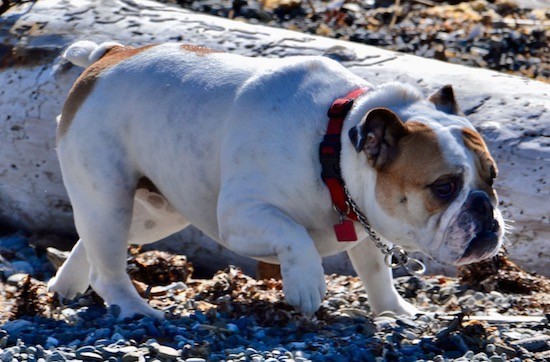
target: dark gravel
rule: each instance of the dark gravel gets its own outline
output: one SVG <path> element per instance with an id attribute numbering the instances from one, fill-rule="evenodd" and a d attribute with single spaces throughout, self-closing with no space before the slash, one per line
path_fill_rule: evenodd
<path id="1" fill-rule="evenodd" d="M 550 359 L 550 327 L 546 313 L 550 312 L 548 279 L 530 275 L 530 282 L 537 281 L 537 289 L 524 294 L 505 293 L 490 289 L 499 283 L 485 283 L 483 291 L 476 291 L 458 279 L 441 276 L 401 277 L 395 280 L 400 293 L 428 313 L 415 318 L 401 318 L 388 313 L 374 318 L 368 307 L 368 297 L 356 277 L 333 275 L 327 276 L 328 294 L 320 310 L 311 318 L 295 312 L 283 301 L 281 281 L 272 280 L 257 281 L 234 267 L 219 272 L 210 279 L 193 279 L 190 275 L 193 269 L 183 256 L 134 250 L 129 260 L 129 269 L 138 289 L 154 306 L 167 312 L 170 316 L 164 321 L 138 318 L 117 322 L 118 307 L 106 309 L 97 295 L 90 291 L 76 300 L 60 303 L 45 291 L 45 282 L 53 270 L 42 251 L 29 247 L 26 235 L 14 234 L 0 238 L 0 305 L 3 321 L 0 330 L 0 360 L 5 361 L 186 361 L 190 362 L 209 361 L 423 361 L 544 361 Z M 488 276 L 470 271 L 464 277 L 471 282 Z M 511 263 L 501 269 L 510 272 L 515 269 Z"/>
<path id="2" fill-rule="evenodd" d="M 550 80 L 550 7 L 531 9 L 521 6 L 514 0 L 475 0 L 471 1 L 451 0 L 444 2 L 437 0 L 397 0 L 398 7 L 393 0 L 242 0 L 159 0 L 163 2 L 175 3 L 197 12 L 293 30 L 377 46 L 384 48 L 464 65 L 486 68 L 545 81 Z"/>

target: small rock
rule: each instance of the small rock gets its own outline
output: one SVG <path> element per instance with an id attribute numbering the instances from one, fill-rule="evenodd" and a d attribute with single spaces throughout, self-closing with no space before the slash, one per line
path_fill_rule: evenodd
<path id="1" fill-rule="evenodd" d="M 326 50 L 324 54 L 326 56 L 340 62 L 345 61 L 351 61 L 356 59 L 357 55 L 354 50 L 343 46 L 333 46 Z"/>
<path id="2" fill-rule="evenodd" d="M 134 346 L 124 346 L 119 349 L 119 352 L 122 354 L 130 353 L 133 352 L 138 351 L 138 348 Z"/>
<path id="3" fill-rule="evenodd" d="M 542 352 L 550 349 L 550 335 L 539 335 L 532 337 L 523 339 L 512 342 L 513 344 L 524 348 L 530 352 Z"/>
<path id="4" fill-rule="evenodd" d="M 29 275 L 26 273 L 14 273 L 7 278 L 7 283 L 10 285 L 17 286 Z"/>
<path id="5" fill-rule="evenodd" d="M 80 358 L 82 353 L 91 353 L 100 354 L 100 353 L 95 347 L 91 346 L 85 346 L 78 348 L 76 351 L 76 355 L 79 359 Z"/>
<path id="6" fill-rule="evenodd" d="M 54 362 L 65 361 L 67 360 L 63 353 L 59 351 L 54 351 L 46 358 L 46 362 Z"/>
<path id="7" fill-rule="evenodd" d="M 495 350 L 494 352 L 499 355 L 505 354 L 506 355 L 511 358 L 517 356 L 517 351 L 512 348 L 505 345 L 499 344 L 495 344 Z"/>
<path id="8" fill-rule="evenodd" d="M 25 261 L 20 260 L 16 260 L 11 262 L 11 267 L 16 271 L 20 273 L 30 274 L 30 275 L 34 274 L 34 269 L 31 264 Z"/>
<path id="9" fill-rule="evenodd" d="M 78 353 L 78 357 L 84 361 L 95 361 L 99 362 L 104 361 L 104 359 L 101 354 L 92 352 L 83 352 L 79 354 Z"/>
<path id="10" fill-rule="evenodd" d="M 55 347 L 59 345 L 59 340 L 49 335 L 46 341 L 46 345 L 45 343 L 46 348 Z"/>
<path id="11" fill-rule="evenodd" d="M 180 357 L 180 355 L 179 351 L 171 347 L 158 344 L 159 343 L 151 343 L 151 348 L 157 353 L 158 357 L 164 358 L 165 359 L 174 360 L 178 357 Z"/>
<path id="12" fill-rule="evenodd" d="M 33 327 L 33 323 L 29 321 L 25 320 L 17 319 L 15 320 L 6 322 L 6 323 L 1 327 L 11 335 L 18 335 L 22 333 L 25 329 Z"/>
<path id="13" fill-rule="evenodd" d="M 122 357 L 122 362 L 136 362 L 141 360 L 145 360 L 143 351 L 135 350 L 125 353 Z"/>

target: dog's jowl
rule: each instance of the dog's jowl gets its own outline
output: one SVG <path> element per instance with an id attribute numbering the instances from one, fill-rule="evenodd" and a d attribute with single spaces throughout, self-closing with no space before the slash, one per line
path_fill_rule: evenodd
<path id="1" fill-rule="evenodd" d="M 501 244 L 504 225 L 492 185 L 498 170 L 481 137 L 461 113 L 449 85 L 426 98 L 414 87 L 400 83 L 374 85 L 348 71 L 340 64 L 324 57 L 252 58 L 212 51 L 205 48 L 174 43 L 135 48 L 113 43 L 96 44 L 84 40 L 71 45 L 64 55 L 69 61 L 86 68 L 71 90 L 59 119 L 57 148 L 64 181 L 73 206 L 75 223 L 80 239 L 64 264 L 49 284 L 49 289 L 70 299 L 90 286 L 108 303 L 121 306 L 121 318 L 137 314 L 162 317 L 138 295 L 125 271 L 127 245 L 152 243 L 192 224 L 234 252 L 265 262 L 280 264 L 286 301 L 306 314 L 318 310 L 326 290 L 321 258 L 346 250 L 365 287 L 373 313 L 389 310 L 399 314 L 414 314 L 419 311 L 396 292 L 382 249 L 376 246 L 357 220 L 364 218 L 387 246 L 398 245 L 406 251 L 420 250 L 442 264 L 457 265 L 474 262 L 494 255 Z"/>

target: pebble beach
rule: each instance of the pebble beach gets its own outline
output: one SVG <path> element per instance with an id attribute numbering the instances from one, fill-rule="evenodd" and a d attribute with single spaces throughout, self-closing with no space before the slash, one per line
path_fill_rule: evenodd
<path id="1" fill-rule="evenodd" d="M 284 302 L 281 282 L 277 280 L 257 280 L 232 266 L 218 272 L 212 278 L 194 279 L 192 266 L 185 257 L 162 252 L 134 250 L 129 259 L 129 271 L 138 290 L 155 307 L 166 312 L 167 318 L 162 321 L 138 317 L 117 322 L 118 307 L 105 308 L 100 298 L 90 291 L 73 301 L 61 301 L 45 291 L 45 284 L 55 269 L 43 250 L 31 247 L 27 236 L 17 233 L 0 238 L 0 249 L 4 257 L 0 264 L 0 303 L 3 321 L 0 330 L 0 360 L 5 361 L 255 361 L 498 361 L 545 361 L 550 359 L 549 284 L 548 279 L 526 273 L 522 279 L 531 281 L 523 293 L 508 293 L 501 290 L 513 286 L 502 281 L 511 281 L 523 272 L 515 267 L 505 267 L 500 277 L 481 276 L 476 289 L 457 278 L 433 275 L 420 277 L 402 276 L 395 280 L 398 290 L 406 299 L 419 307 L 425 314 L 405 319 L 387 312 L 375 317 L 369 310 L 368 299 L 358 278 L 349 276 L 327 275 L 328 292 L 320 310 L 310 317 L 297 312 Z M 464 274 L 463 279 L 475 278 L 480 276 Z M 481 290 L 480 285 L 494 290 Z"/>

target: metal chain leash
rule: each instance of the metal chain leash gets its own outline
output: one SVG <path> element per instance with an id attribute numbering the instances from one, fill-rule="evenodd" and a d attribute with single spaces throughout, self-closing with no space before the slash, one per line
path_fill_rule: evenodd
<path id="1" fill-rule="evenodd" d="M 353 211 L 357 216 L 358 220 L 376 246 L 385 256 L 385 264 L 393 269 L 403 266 L 409 273 L 416 275 L 423 275 L 426 269 L 425 265 L 419 260 L 415 258 L 411 258 L 405 250 L 399 246 L 395 246 L 391 248 L 382 242 L 380 238 L 370 225 L 365 215 L 361 211 L 356 203 L 352 199 L 346 186 L 343 187 L 347 198 L 347 202 Z"/>

